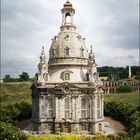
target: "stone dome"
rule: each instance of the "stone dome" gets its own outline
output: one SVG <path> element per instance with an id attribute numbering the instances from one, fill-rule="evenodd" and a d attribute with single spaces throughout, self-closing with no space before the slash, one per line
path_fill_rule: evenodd
<path id="1" fill-rule="evenodd" d="M 85 38 L 82 38 L 81 35 L 80 35 L 74 31 L 73 30 L 74 27 L 69 26 L 69 27 L 67 26 L 66 30 L 64 27 L 63 30 L 57 35 L 59 36 L 55 36 L 53 40 L 52 38 L 52 44 L 50 50 L 50 59 L 54 58 L 63 57 L 69 58 L 71 57 L 84 58 L 88 58 L 88 51 L 85 45 Z"/>
<path id="2" fill-rule="evenodd" d="M 75 10 L 70 2 L 66 2 L 64 5 L 63 9 L 61 10 L 62 14 L 62 23 L 60 27 L 60 31 L 57 35 L 53 37 L 51 46 L 49 52 L 48 70 L 50 79 L 52 82 L 56 80 L 57 78 L 57 81 L 66 81 L 64 80 L 69 79 L 68 77 L 65 79 L 63 78 L 65 74 L 70 76 L 71 77 L 70 80 L 73 81 L 85 81 L 86 79 L 86 75 L 88 62 L 89 54 L 85 44 L 85 38 L 84 38 L 76 32 L 76 27 L 73 22 L 73 17 L 75 13 Z"/>
<path id="3" fill-rule="evenodd" d="M 64 5 L 63 9 L 61 10 L 62 14 L 62 25 L 61 25 L 59 34 L 52 39 L 52 44 L 49 51 L 49 66 L 56 65 L 65 65 L 70 66 L 71 64 L 74 65 L 87 65 L 88 55 L 88 51 L 85 44 L 85 38 L 84 38 L 76 32 L 76 27 L 73 22 L 73 17 L 75 13 L 75 10 L 72 5 L 68 0 Z"/>

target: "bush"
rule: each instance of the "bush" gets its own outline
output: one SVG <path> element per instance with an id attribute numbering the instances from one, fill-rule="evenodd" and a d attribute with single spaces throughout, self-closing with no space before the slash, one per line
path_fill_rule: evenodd
<path id="1" fill-rule="evenodd" d="M 135 111 L 131 116 L 130 118 L 131 122 L 130 133 L 135 134 L 136 134 L 138 131 L 140 136 L 140 112 L 139 111 Z"/>
<path id="2" fill-rule="evenodd" d="M 0 112 L 1 114 L 0 121 L 5 122 L 13 123 L 17 120 L 19 115 L 20 115 L 20 110 L 15 107 L 15 105 L 9 105 L 5 106 L 0 106 L 1 110 Z"/>
<path id="3" fill-rule="evenodd" d="M 27 138 L 27 136 L 21 132 L 20 131 L 19 129 L 13 126 L 11 125 L 13 124 L 2 122 L 0 122 L 1 123 L 0 128 L 0 139 L 3 140 L 26 140 Z"/>
<path id="4" fill-rule="evenodd" d="M 12 125 L 17 121 L 17 120 L 25 118 L 30 118 L 31 116 L 31 106 L 30 104 L 25 102 L 20 102 L 22 103 L 18 103 L 10 105 L 4 106 L 0 106 L 1 109 L 0 114 L 1 112 L 0 123 L 1 123 L 0 128 L 0 139 L 3 140 L 23 140 L 27 139 L 27 136 L 21 132 L 20 131 L 19 129 Z"/>
<path id="5" fill-rule="evenodd" d="M 0 108 L 1 111 L 0 112 L 1 114 L 0 121 L 5 122 L 13 123 L 14 124 L 17 120 L 21 120 L 26 118 L 30 118 L 31 116 L 31 111 L 32 113 L 31 108 L 31 104 L 24 102 L 20 102 L 22 103 L 18 103 L 10 105 L 4 106 L 0 106 L 1 110 Z"/>
<path id="6" fill-rule="evenodd" d="M 18 120 L 20 120 L 30 118 L 32 113 L 32 109 L 31 104 L 30 104 L 26 102 L 22 101 L 23 102 L 17 103 L 16 102 L 15 106 L 19 111 L 20 109 L 20 115 L 19 113 Z"/>
<path id="7" fill-rule="evenodd" d="M 118 94 L 119 93 L 123 93 L 132 92 L 132 87 L 129 85 L 121 85 L 123 86 L 119 86 L 117 89 Z"/>
<path id="8" fill-rule="evenodd" d="M 105 115 L 113 117 L 117 120 L 122 122 L 126 124 L 124 125 L 127 125 L 129 132 L 127 133 L 131 136 L 133 136 L 136 135 L 139 131 L 140 133 L 140 123 L 139 125 L 140 119 L 140 113 L 136 110 L 140 109 L 128 103 L 118 102 L 110 102 L 106 104 L 105 105 L 104 107 Z"/>

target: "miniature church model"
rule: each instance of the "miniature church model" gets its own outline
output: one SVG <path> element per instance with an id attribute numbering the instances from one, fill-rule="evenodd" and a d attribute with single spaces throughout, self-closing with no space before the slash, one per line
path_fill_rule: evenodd
<path id="1" fill-rule="evenodd" d="M 76 27 L 73 22 L 73 18 L 75 13 L 75 10 L 72 5 L 68 0 L 64 5 L 63 9 L 61 10 L 62 14 L 62 23 L 60 28 L 60 32 L 52 39 L 52 43 L 49 52 L 49 58 L 48 63 L 45 56 L 44 48 L 43 46 L 38 66 L 37 81 L 33 83 L 32 88 L 32 120 L 33 130 L 42 133 L 50 134 L 52 133 L 56 134 L 61 133 L 74 133 L 78 134 L 82 133 L 89 134 L 93 134 L 104 131 L 103 94 L 102 82 L 100 81 L 94 54 L 92 50 L 92 45 L 88 53 L 85 42 L 85 38 L 84 38 L 76 32 Z"/>

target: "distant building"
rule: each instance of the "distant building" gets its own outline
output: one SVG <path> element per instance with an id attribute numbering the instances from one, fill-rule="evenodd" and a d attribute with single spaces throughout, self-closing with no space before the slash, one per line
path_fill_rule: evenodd
<path id="1" fill-rule="evenodd" d="M 135 92 L 140 91 L 140 81 L 134 79 L 134 78 L 131 73 L 131 66 L 129 66 L 129 72 L 128 79 L 122 80 L 110 80 L 106 79 L 103 77 L 99 78 L 103 81 L 104 93 L 117 93 L 117 89 L 119 86 L 126 85 L 130 85 L 132 87 L 132 91 Z"/>
<path id="2" fill-rule="evenodd" d="M 126 85 L 126 84 L 131 86 L 132 88 L 132 90 L 133 92 L 140 91 L 140 81 L 136 80 L 132 79 L 134 80 L 131 80 L 127 79 L 129 80 L 125 80 L 111 81 L 103 81 L 104 93 L 117 93 L 117 89 L 119 86 Z"/>
<path id="3" fill-rule="evenodd" d="M 92 50 L 92 46 L 89 54 L 86 47 L 84 38 L 76 32 L 76 27 L 73 22 L 73 17 L 75 13 L 75 10 L 72 5 L 68 0 L 64 5 L 63 9 L 61 10 L 62 14 L 62 23 L 59 34 L 52 39 L 52 44 L 49 51 L 49 59 L 48 63 L 47 63 L 43 46 L 41 54 L 40 61 L 38 65 L 37 82 L 33 83 L 32 88 L 32 122 L 33 130 L 42 133 L 82 133 L 93 134 L 104 131 L 104 111 L 103 84 L 99 78 L 99 75 L 97 71 L 97 66 L 95 62 L 95 57 Z"/>

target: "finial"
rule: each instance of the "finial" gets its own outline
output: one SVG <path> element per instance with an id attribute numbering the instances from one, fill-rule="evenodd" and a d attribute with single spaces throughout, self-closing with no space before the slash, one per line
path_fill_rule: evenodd
<path id="1" fill-rule="evenodd" d="M 40 59 L 44 59 L 45 57 L 44 46 L 42 46 L 42 49 Z"/>
<path id="2" fill-rule="evenodd" d="M 90 52 L 92 52 L 92 44 L 90 47 Z"/>
<path id="3" fill-rule="evenodd" d="M 42 52 L 44 52 L 44 46 L 42 46 Z"/>

